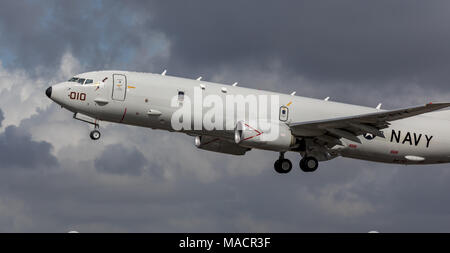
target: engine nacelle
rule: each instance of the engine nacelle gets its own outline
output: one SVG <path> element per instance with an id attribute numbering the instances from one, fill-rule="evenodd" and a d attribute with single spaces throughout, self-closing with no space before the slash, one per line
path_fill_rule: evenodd
<path id="1" fill-rule="evenodd" d="M 264 130 L 260 128 L 256 128 L 243 121 L 239 121 L 235 128 L 235 143 L 243 147 L 256 148 L 277 151 L 288 151 L 291 147 L 295 145 L 296 139 L 292 134 L 290 128 L 286 124 L 279 122 L 266 122 L 264 126 Z"/>
<path id="2" fill-rule="evenodd" d="M 243 155 L 252 148 L 243 147 L 234 143 L 233 142 L 214 137 L 208 136 L 196 136 L 195 141 L 195 145 L 197 148 L 206 150 L 216 152 L 235 155 Z"/>

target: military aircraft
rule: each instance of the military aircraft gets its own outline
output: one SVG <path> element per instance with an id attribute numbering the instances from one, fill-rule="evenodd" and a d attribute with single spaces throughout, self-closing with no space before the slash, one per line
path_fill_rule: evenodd
<path id="1" fill-rule="evenodd" d="M 374 108 L 335 102 L 325 99 L 316 99 L 280 93 L 239 87 L 236 83 L 229 85 L 203 81 L 201 77 L 193 80 L 166 75 L 166 70 L 161 74 L 120 71 L 98 71 L 79 74 L 66 81 L 53 85 L 46 90 L 46 94 L 50 99 L 73 113 L 73 118 L 93 125 L 93 131 L 89 134 L 92 140 L 100 139 L 99 122 L 104 121 L 185 133 L 195 137 L 195 146 L 200 149 L 234 155 L 243 155 L 251 149 L 271 150 L 279 153 L 279 157 L 274 164 L 275 171 L 282 174 L 290 172 L 293 164 L 284 156 L 285 152 L 298 152 L 302 157 L 299 166 L 303 172 L 315 172 L 320 161 L 326 161 L 340 156 L 371 161 L 398 164 L 434 164 L 450 162 L 450 139 L 448 129 L 450 125 L 450 111 L 440 109 L 448 107 L 450 103 L 432 103 L 392 110 L 382 110 L 380 105 Z"/>

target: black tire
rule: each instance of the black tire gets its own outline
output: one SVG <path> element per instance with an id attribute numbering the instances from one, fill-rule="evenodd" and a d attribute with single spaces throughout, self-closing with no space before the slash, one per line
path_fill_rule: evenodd
<path id="1" fill-rule="evenodd" d="M 278 173 L 282 173 L 279 169 L 279 160 L 276 160 L 274 164 L 274 170 Z"/>
<path id="2" fill-rule="evenodd" d="M 280 164 L 281 172 L 282 170 L 284 174 L 289 173 L 292 169 L 292 164 L 290 160 L 288 159 L 283 159 Z"/>
<path id="3" fill-rule="evenodd" d="M 292 163 L 287 159 L 281 159 L 283 160 L 277 159 L 274 164 L 274 168 L 277 173 L 284 174 L 289 173 L 292 169 Z"/>
<path id="4" fill-rule="evenodd" d="M 299 164 L 302 171 L 307 172 L 313 172 L 317 170 L 319 164 L 317 159 L 313 157 L 303 157 L 305 158 L 301 159 L 300 164 Z"/>
<path id="5" fill-rule="evenodd" d="M 93 140 L 98 140 L 101 136 L 101 135 L 100 131 L 96 130 L 94 130 L 90 132 L 90 138 Z"/>
<path id="6" fill-rule="evenodd" d="M 299 165 L 300 169 L 304 172 L 307 172 L 307 169 L 305 167 L 305 163 L 304 165 L 305 159 L 304 158 L 300 160 Z"/>

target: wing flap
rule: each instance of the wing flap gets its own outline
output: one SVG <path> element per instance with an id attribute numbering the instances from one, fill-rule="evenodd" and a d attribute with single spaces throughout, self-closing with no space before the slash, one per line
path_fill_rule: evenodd
<path id="1" fill-rule="evenodd" d="M 348 131 L 340 129 L 327 128 L 326 130 L 332 134 L 349 140 L 359 143 L 361 143 L 361 142 L 357 136 L 357 135 L 354 134 Z"/>

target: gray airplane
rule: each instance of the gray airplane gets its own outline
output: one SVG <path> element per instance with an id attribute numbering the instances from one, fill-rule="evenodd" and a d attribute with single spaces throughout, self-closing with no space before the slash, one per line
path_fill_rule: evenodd
<path id="1" fill-rule="evenodd" d="M 91 139 L 96 140 L 100 139 L 99 122 L 105 121 L 185 133 L 195 137 L 195 146 L 201 149 L 233 155 L 242 155 L 254 148 L 274 151 L 280 154 L 274 165 L 275 171 L 279 173 L 289 173 L 292 168 L 292 163 L 284 157 L 285 151 L 298 152 L 302 157 L 299 166 L 303 172 L 314 172 L 318 167 L 319 161 L 326 161 L 340 156 L 378 162 L 402 164 L 434 164 L 450 162 L 450 138 L 448 130 L 450 123 L 450 111 L 445 110 L 436 111 L 450 106 L 450 103 L 434 103 L 394 110 L 382 110 L 380 106 L 373 108 L 318 99 L 296 96 L 294 91 L 291 95 L 240 87 L 236 83 L 229 85 L 202 81 L 200 77 L 195 80 L 168 76 L 165 71 L 161 74 L 143 73 L 120 71 L 100 71 L 79 74 L 67 81 L 53 85 L 46 90 L 46 95 L 55 102 L 73 113 L 73 118 L 93 125 L 94 129 L 90 134 Z"/>

